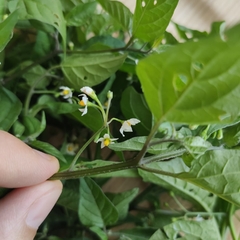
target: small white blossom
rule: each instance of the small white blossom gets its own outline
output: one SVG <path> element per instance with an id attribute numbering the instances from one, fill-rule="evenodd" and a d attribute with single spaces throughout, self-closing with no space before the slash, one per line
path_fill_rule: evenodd
<path id="1" fill-rule="evenodd" d="M 83 93 L 84 93 L 89 96 L 92 96 L 94 94 L 95 96 L 95 93 L 93 89 L 87 86 L 83 87 L 80 89 Z"/>
<path id="2" fill-rule="evenodd" d="M 72 98 L 72 91 L 69 87 L 63 86 L 59 87 L 60 91 L 61 89 L 60 95 L 63 96 L 64 99 L 67 99 Z"/>
<path id="3" fill-rule="evenodd" d="M 103 148 L 110 145 L 110 144 L 114 144 L 114 141 L 118 140 L 118 138 L 110 138 L 109 134 L 104 134 L 104 135 L 103 137 L 98 139 L 97 141 L 98 142 L 96 143 L 101 142 L 101 148 Z"/>
<path id="4" fill-rule="evenodd" d="M 123 132 L 131 132 L 133 131 L 131 126 L 134 125 L 138 124 L 138 123 L 141 121 L 135 118 L 131 118 L 131 119 L 124 121 L 120 129 L 120 133 L 124 136 L 125 136 Z"/>
<path id="5" fill-rule="evenodd" d="M 84 108 L 80 108 L 79 111 L 82 112 L 82 116 L 86 114 L 88 110 L 87 105 L 88 101 L 88 97 L 84 94 L 83 94 L 78 95 L 83 97 L 82 98 L 78 103 L 81 107 L 85 107 Z"/>
<path id="6" fill-rule="evenodd" d="M 69 142 L 66 146 L 66 153 L 70 155 L 75 155 L 76 153 L 76 151 L 78 148 L 79 147 L 78 144 L 70 143 Z"/>

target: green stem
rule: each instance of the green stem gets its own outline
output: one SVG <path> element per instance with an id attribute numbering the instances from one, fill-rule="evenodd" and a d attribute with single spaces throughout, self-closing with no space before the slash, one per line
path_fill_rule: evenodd
<path id="1" fill-rule="evenodd" d="M 102 132 L 104 128 L 106 128 L 105 124 L 104 126 L 103 126 L 94 134 L 93 134 L 91 138 L 89 138 L 87 142 L 83 145 L 75 156 L 68 170 L 68 172 L 69 174 L 71 170 L 72 171 L 77 161 L 80 156 L 90 143 L 94 140 L 96 136 Z"/>
<path id="2" fill-rule="evenodd" d="M 163 175 L 172 177 L 177 178 L 178 178 L 178 174 L 164 171 L 151 168 L 143 166 L 144 165 L 140 165 L 137 167 L 145 171 L 149 172 Z"/>
<path id="3" fill-rule="evenodd" d="M 32 97 L 35 92 L 35 90 L 34 90 L 39 81 L 40 81 L 51 71 L 56 68 L 59 68 L 58 64 L 57 66 L 54 66 L 50 68 L 41 76 L 37 79 L 35 81 L 31 87 L 27 95 L 24 106 L 24 115 L 26 116 L 28 113 L 31 100 Z"/>
<path id="4" fill-rule="evenodd" d="M 51 178 L 50 176 L 49 180 L 59 180 L 70 179 L 74 179 L 82 177 L 91 176 L 112 172 L 129 169 L 136 168 L 137 168 L 136 162 L 134 159 L 132 160 L 125 162 L 113 164 L 106 166 L 98 167 L 90 169 L 85 169 L 68 172 L 61 172 L 54 174 Z"/>
<path id="5" fill-rule="evenodd" d="M 155 135 L 158 129 L 161 122 L 162 122 L 161 118 L 157 123 L 156 122 L 152 129 L 145 142 L 143 147 L 136 157 L 136 161 L 139 163 L 141 161 L 145 154 L 147 150 L 150 143 L 150 142 Z"/>
<path id="6" fill-rule="evenodd" d="M 228 221 L 231 235 L 233 240 L 238 240 L 237 234 L 235 230 L 234 224 L 232 218 L 234 214 L 235 208 L 236 207 L 232 204 L 230 204 L 228 215 Z"/>

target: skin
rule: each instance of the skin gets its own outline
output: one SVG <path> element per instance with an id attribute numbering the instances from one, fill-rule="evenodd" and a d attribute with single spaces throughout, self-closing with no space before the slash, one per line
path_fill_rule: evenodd
<path id="1" fill-rule="evenodd" d="M 0 199 L 0 239 L 11 240 L 28 240 L 33 239 L 36 234 L 37 229 L 49 213 L 59 197 L 62 190 L 62 185 L 60 181 L 47 181 L 48 178 L 58 171 L 59 167 L 58 161 L 55 157 L 42 153 L 31 148 L 17 138 L 6 132 L 0 130 L 0 187 L 11 188 L 15 188 L 11 192 L 4 197 Z"/>

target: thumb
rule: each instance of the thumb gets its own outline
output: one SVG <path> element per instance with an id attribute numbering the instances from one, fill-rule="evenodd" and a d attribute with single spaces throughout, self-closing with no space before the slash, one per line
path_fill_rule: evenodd
<path id="1" fill-rule="evenodd" d="M 39 226 L 49 213 L 56 202 L 61 193 L 62 185 L 60 181 L 47 181 L 40 184 L 33 186 L 16 189 L 0 200 L 0 207 L 1 211 L 0 218 L 0 239 L 11 240 L 32 240 L 34 237 Z"/>

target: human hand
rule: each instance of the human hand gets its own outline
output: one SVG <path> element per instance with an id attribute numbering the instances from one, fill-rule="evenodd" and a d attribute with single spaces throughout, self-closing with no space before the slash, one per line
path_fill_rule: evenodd
<path id="1" fill-rule="evenodd" d="M 0 239 L 9 240 L 28 240 L 33 239 L 39 226 L 51 210 L 61 193 L 62 185 L 60 181 L 46 181 L 49 177 L 58 171 L 59 165 L 57 159 L 49 155 L 42 153 L 31 148 L 13 136 L 6 132 L 0 130 L 0 187 L 16 188 L 0 200 Z"/>

